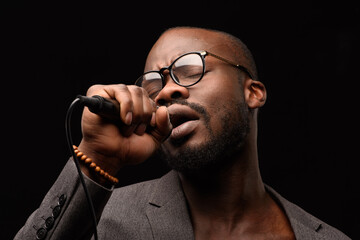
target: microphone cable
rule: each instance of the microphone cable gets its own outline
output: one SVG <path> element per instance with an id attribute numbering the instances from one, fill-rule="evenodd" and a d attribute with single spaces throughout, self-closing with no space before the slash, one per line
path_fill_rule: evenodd
<path id="1" fill-rule="evenodd" d="M 70 105 L 67 111 L 65 125 L 66 137 L 69 149 L 71 153 L 76 166 L 76 167 L 80 181 L 85 193 L 85 194 L 89 207 L 93 224 L 94 238 L 96 240 L 98 240 L 97 225 L 97 220 L 92 200 L 86 186 L 82 171 L 81 172 L 79 161 L 73 149 L 73 141 L 71 135 L 71 118 L 74 108 L 80 105 L 81 105 L 85 106 L 81 103 L 81 100 L 78 96 Z"/>

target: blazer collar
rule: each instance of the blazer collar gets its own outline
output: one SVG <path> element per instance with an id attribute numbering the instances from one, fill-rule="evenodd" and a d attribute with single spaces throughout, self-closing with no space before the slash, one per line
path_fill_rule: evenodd
<path id="1" fill-rule="evenodd" d="M 295 235 L 296 239 L 322 239 L 318 232 L 322 226 L 322 222 L 318 219 L 314 217 L 296 205 L 288 201 L 273 189 L 269 186 L 265 185 L 267 191 L 272 197 L 283 209 L 289 220 Z"/>
<path id="2" fill-rule="evenodd" d="M 171 171 L 161 178 L 153 188 L 153 192 L 149 199 L 148 205 L 146 209 L 146 213 L 151 226 L 154 239 L 194 239 L 193 230 L 186 201 L 177 172 Z"/>
<path id="3" fill-rule="evenodd" d="M 160 178 L 154 186 L 152 193 L 149 198 L 148 205 L 146 208 L 146 213 L 151 226 L 154 239 L 194 239 L 194 235 L 186 199 L 184 195 L 178 173 L 174 171 L 170 171 L 169 173 Z M 296 205 L 288 201 L 273 189 L 269 186 L 265 185 L 267 191 L 273 198 L 283 209 L 289 220 L 295 234 L 296 239 L 321 239 L 321 237 L 318 233 L 322 226 L 322 222 L 318 219 L 307 213 Z"/>

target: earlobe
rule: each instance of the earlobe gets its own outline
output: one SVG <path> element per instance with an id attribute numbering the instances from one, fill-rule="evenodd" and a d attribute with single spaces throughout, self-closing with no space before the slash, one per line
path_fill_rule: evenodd
<path id="1" fill-rule="evenodd" d="M 245 87 L 244 91 L 245 95 L 245 99 L 249 107 L 253 109 L 261 107 L 265 104 L 267 96 L 265 85 L 259 81 L 251 80 L 246 81 L 244 88 Z"/>

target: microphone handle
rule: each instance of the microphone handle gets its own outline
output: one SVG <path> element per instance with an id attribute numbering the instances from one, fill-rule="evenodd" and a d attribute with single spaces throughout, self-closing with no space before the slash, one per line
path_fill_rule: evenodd
<path id="1" fill-rule="evenodd" d="M 98 95 L 93 95 L 95 96 L 90 97 L 79 95 L 76 97 L 79 98 L 81 103 L 85 106 L 87 106 L 90 111 L 102 117 L 103 118 L 110 120 L 114 120 L 116 121 L 120 120 L 120 104 L 116 101 L 111 99 L 107 99 Z"/>

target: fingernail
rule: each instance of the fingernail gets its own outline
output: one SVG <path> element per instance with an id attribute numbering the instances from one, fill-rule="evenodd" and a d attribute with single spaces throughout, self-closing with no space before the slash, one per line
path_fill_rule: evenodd
<path id="1" fill-rule="evenodd" d="M 156 123 L 156 118 L 155 117 L 156 115 L 154 111 L 152 114 L 151 122 L 150 120 L 150 125 L 153 127 L 155 127 Z"/>
<path id="2" fill-rule="evenodd" d="M 128 112 L 126 115 L 125 120 L 125 124 L 127 125 L 131 125 L 132 121 L 132 112 Z"/>
<path id="3" fill-rule="evenodd" d="M 169 121 L 170 121 L 170 117 L 168 109 L 166 107 L 167 116 Z"/>

